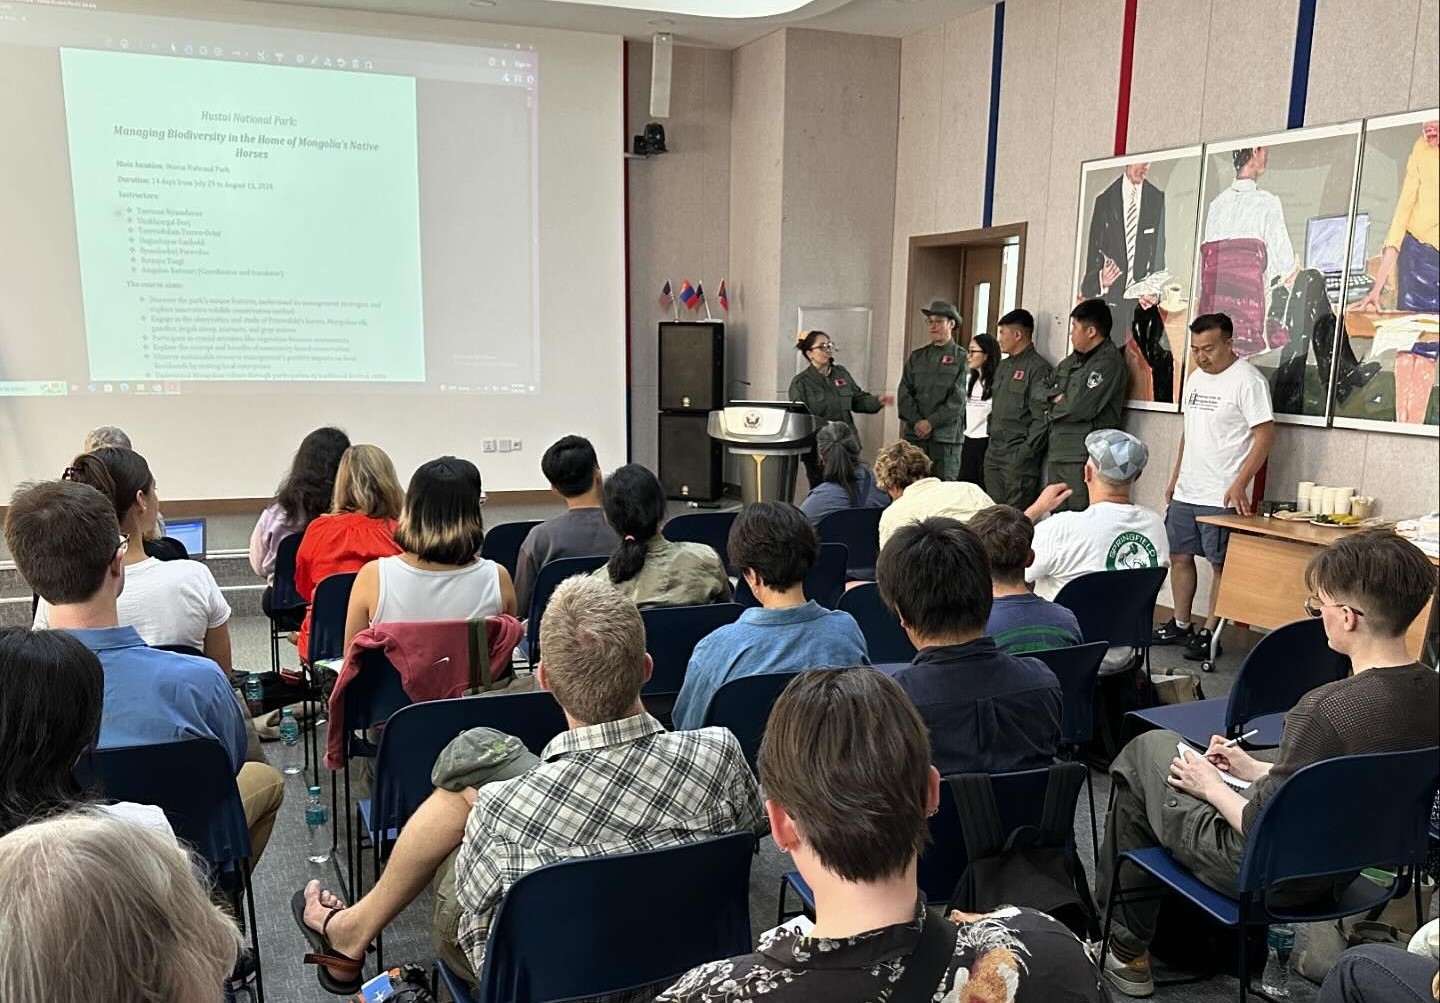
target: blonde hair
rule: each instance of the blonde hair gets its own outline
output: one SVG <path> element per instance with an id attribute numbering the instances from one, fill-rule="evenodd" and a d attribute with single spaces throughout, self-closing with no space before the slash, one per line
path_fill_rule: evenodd
<path id="1" fill-rule="evenodd" d="M 236 927 L 208 898 L 189 856 L 163 836 L 98 812 L 81 810 L 23 826 L 0 839 L 0 1000 L 63 1003 L 104 1000 L 108 1003 L 220 1003 L 223 980 L 233 968 L 242 940 Z"/>
<path id="2" fill-rule="evenodd" d="M 115 426 L 103 425 L 91 430 L 86 436 L 80 453 L 88 453 L 105 446 L 133 449 L 130 437 L 121 429 Z"/>
<path id="3" fill-rule="evenodd" d="M 396 519 L 400 515 L 404 500 L 404 493 L 391 460 L 380 447 L 368 444 L 355 444 L 347 448 L 340 458 L 334 486 L 332 513 L 357 512 L 375 519 Z"/>
<path id="4" fill-rule="evenodd" d="M 920 448 L 908 442 L 901 440 L 882 448 L 877 455 L 873 469 L 877 483 L 882 490 L 903 490 L 912 484 L 932 474 L 933 464 L 928 455 Z"/>
<path id="5" fill-rule="evenodd" d="M 551 596 L 541 623 L 540 649 L 548 687 L 569 715 L 589 725 L 622 719 L 630 713 L 644 684 L 645 630 L 638 608 L 609 582 L 587 576 L 576 576 L 562 582 Z"/>

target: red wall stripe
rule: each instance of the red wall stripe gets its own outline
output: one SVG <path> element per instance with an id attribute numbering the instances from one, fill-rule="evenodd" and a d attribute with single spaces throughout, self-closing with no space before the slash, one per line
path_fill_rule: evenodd
<path id="1" fill-rule="evenodd" d="M 1115 126 L 1113 155 L 1120 156 L 1127 152 L 1129 118 L 1135 42 L 1135 35 L 1138 0 L 1126 0 L 1125 5 L 1122 38 L 1122 46 Z"/>

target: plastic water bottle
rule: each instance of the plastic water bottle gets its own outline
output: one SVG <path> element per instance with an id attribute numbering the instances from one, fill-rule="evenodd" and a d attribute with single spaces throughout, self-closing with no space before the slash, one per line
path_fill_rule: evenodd
<path id="1" fill-rule="evenodd" d="M 1294 947 L 1296 934 L 1294 926 L 1289 924 L 1277 924 L 1269 927 L 1267 934 L 1267 963 L 1261 982 L 1261 987 L 1264 992 L 1277 997 L 1288 997 L 1292 994 L 1289 988 L 1290 958 Z"/>
<path id="2" fill-rule="evenodd" d="M 280 758 L 282 773 L 287 776 L 295 776 L 303 771 L 302 751 L 299 744 L 300 738 L 300 729 L 291 709 L 287 707 L 282 710 L 278 730 L 282 749 Z"/>
<path id="3" fill-rule="evenodd" d="M 244 682 L 243 693 L 247 706 L 252 717 L 259 716 L 263 711 L 263 686 L 260 677 L 257 673 L 252 672 L 247 674 Z"/>
<path id="4" fill-rule="evenodd" d="M 309 845 L 308 860 L 315 864 L 322 864 L 330 860 L 332 843 L 327 809 L 321 798 L 321 790 L 319 786 L 312 785 L 307 788 L 308 794 L 305 815 L 307 827 L 309 831 Z"/>

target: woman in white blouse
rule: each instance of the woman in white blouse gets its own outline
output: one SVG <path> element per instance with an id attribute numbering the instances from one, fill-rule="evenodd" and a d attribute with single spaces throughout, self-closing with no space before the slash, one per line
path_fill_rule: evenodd
<path id="1" fill-rule="evenodd" d="M 989 445 L 988 421 L 992 405 L 992 383 L 1001 355 L 998 343 L 994 337 L 984 332 L 973 336 L 967 350 L 968 382 L 966 401 L 966 420 L 960 467 L 959 479 L 984 487 L 983 473 L 985 457 Z"/>

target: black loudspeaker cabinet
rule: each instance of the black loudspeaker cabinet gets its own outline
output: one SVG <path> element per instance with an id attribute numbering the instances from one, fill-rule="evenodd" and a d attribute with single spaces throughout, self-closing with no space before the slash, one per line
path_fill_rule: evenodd
<path id="1" fill-rule="evenodd" d="M 703 501 L 713 501 L 721 496 L 723 487 L 723 452 L 721 444 L 707 434 L 707 413 L 663 413 L 659 414 L 659 477 L 667 498 Z"/>
<path id="2" fill-rule="evenodd" d="M 724 406 L 725 334 L 723 321 L 672 321 L 659 323 L 658 344 L 658 405 L 661 412 L 676 411 L 705 413 Z"/>

